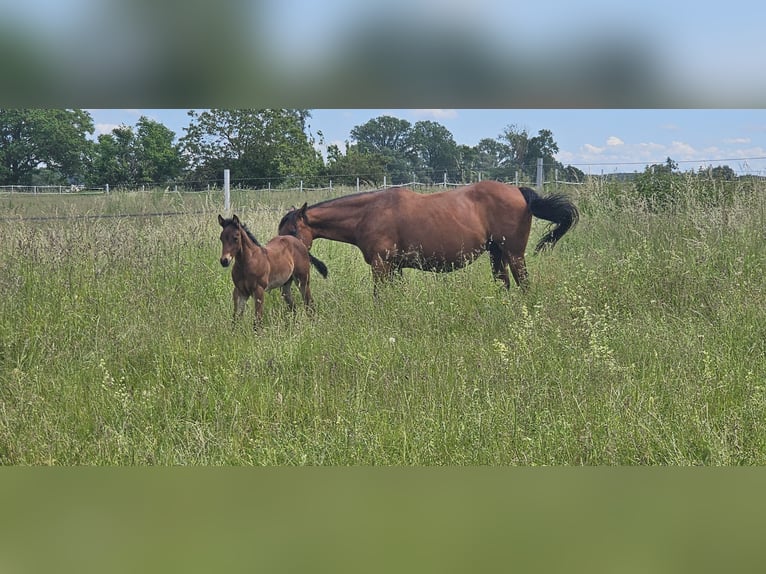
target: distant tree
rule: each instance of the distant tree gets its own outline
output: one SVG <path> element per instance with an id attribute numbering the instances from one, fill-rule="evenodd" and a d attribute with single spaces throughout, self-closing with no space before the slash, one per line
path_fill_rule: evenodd
<path id="1" fill-rule="evenodd" d="M 377 186 L 382 184 L 383 178 L 386 173 L 386 157 L 377 153 L 362 153 L 356 144 L 350 145 L 347 141 L 344 154 L 336 144 L 328 145 L 326 170 L 330 179 L 340 184 L 355 185 L 357 177 L 363 183 Z"/>
<path id="2" fill-rule="evenodd" d="M 715 180 L 729 181 L 733 181 L 737 179 L 736 174 L 732 168 L 727 165 L 722 166 L 717 166 L 710 169 L 710 177 Z"/>
<path id="3" fill-rule="evenodd" d="M 527 176 L 532 176 L 534 169 L 529 163 L 529 136 L 527 130 L 512 124 L 505 128 L 498 138 L 498 141 L 505 144 L 508 154 L 502 161 L 501 166 L 514 170 L 519 170 Z"/>
<path id="4" fill-rule="evenodd" d="M 212 109 L 201 113 L 190 111 L 191 122 L 184 137 L 180 141 L 182 152 L 189 164 L 192 176 L 199 180 L 220 180 L 224 169 L 230 169 L 233 178 L 243 180 L 254 185 L 262 185 L 268 180 L 293 183 L 301 179 L 309 183 L 317 180 L 323 168 L 322 156 L 315 150 L 313 137 L 308 134 L 306 122 L 310 115 L 309 110 L 293 109 L 239 110 Z"/>
<path id="5" fill-rule="evenodd" d="M 571 165 L 567 165 L 567 166 L 560 170 L 560 176 L 563 176 L 564 181 L 571 182 L 580 183 L 585 181 L 586 175 L 583 171 L 578 168 Z"/>
<path id="6" fill-rule="evenodd" d="M 527 130 L 514 125 L 508 125 L 497 139 L 502 143 L 506 145 L 509 152 L 507 159 L 502 164 L 506 169 L 506 173 L 518 170 L 525 179 L 532 180 L 536 177 L 537 160 L 542 157 L 547 177 L 550 178 L 553 171 L 564 167 L 554 159 L 559 150 L 558 145 L 555 141 L 552 132 L 547 129 L 539 130 L 537 135 L 530 137 Z"/>
<path id="7" fill-rule="evenodd" d="M 489 138 L 482 138 L 475 147 L 477 154 L 477 162 L 474 166 L 474 171 L 481 173 L 483 179 L 503 179 L 513 174 L 512 157 L 512 148 L 507 144 L 497 140 Z"/>
<path id="8" fill-rule="evenodd" d="M 418 179 L 425 182 L 442 181 L 444 172 L 448 172 L 453 179 L 458 176 L 458 150 L 453 136 L 447 128 L 437 122 L 429 121 L 418 121 L 412 128 L 409 136 L 410 146 L 416 162 L 414 166 Z"/>
<path id="9" fill-rule="evenodd" d="M 407 156 L 411 154 L 410 141 L 410 134 L 411 124 L 406 120 L 388 116 L 380 116 L 352 129 L 350 135 L 357 143 L 361 152 L 377 152 L 385 155 L 393 153 Z"/>
<path id="10" fill-rule="evenodd" d="M 664 164 L 655 164 L 647 166 L 643 173 L 637 175 L 634 181 L 635 188 L 638 196 L 646 201 L 649 208 L 654 211 L 660 211 L 672 205 L 676 199 L 676 190 L 679 186 L 680 178 L 677 172 L 678 164 L 668 156 Z"/>
<path id="11" fill-rule="evenodd" d="M 386 162 L 386 172 L 391 178 L 391 183 L 403 183 L 409 180 L 417 164 L 417 156 L 412 147 L 411 130 L 412 126 L 409 121 L 389 116 L 380 116 L 352 129 L 350 135 L 356 142 L 361 153 L 372 153 L 384 158 Z"/>
<path id="12" fill-rule="evenodd" d="M 142 116 L 138 121 L 135 129 L 129 126 L 123 125 L 113 129 L 111 133 L 99 135 L 92 154 L 90 182 L 95 185 L 109 184 L 114 186 L 121 185 L 151 184 L 162 185 L 178 178 L 182 173 L 183 161 L 178 145 L 174 144 L 175 133 L 162 124 Z"/>
<path id="13" fill-rule="evenodd" d="M 85 110 L 73 109 L 0 109 L 0 184 L 30 184 L 36 173 L 45 174 L 46 183 L 68 183 L 82 180 L 84 168 L 90 153 L 92 142 L 86 137 L 94 132 L 92 117 Z"/>
<path id="14" fill-rule="evenodd" d="M 100 134 L 93 151 L 92 160 L 92 171 L 90 177 L 90 184 L 95 185 L 108 184 L 114 186 L 136 184 L 137 169 L 135 157 L 135 134 L 130 126 L 121 125 L 108 134 Z"/>
<path id="15" fill-rule="evenodd" d="M 179 177 L 183 166 L 183 160 L 178 145 L 174 144 L 175 133 L 162 124 L 142 116 L 137 123 L 137 133 L 134 141 L 138 183 L 166 183 Z"/>
<path id="16" fill-rule="evenodd" d="M 550 179 L 554 171 L 563 167 L 560 163 L 556 161 L 555 155 L 560 150 L 554 139 L 551 131 L 546 129 L 538 130 L 538 135 L 530 138 L 527 147 L 527 156 L 525 159 L 525 164 L 535 166 L 535 172 L 538 158 L 542 158 L 546 178 Z"/>
<path id="17" fill-rule="evenodd" d="M 479 157 L 478 151 L 474 145 L 474 147 L 463 144 L 457 146 L 457 167 L 459 174 L 459 180 L 464 183 L 466 183 L 478 179 L 478 173 L 474 176 L 474 172 L 477 172 L 476 166 L 478 165 Z"/>

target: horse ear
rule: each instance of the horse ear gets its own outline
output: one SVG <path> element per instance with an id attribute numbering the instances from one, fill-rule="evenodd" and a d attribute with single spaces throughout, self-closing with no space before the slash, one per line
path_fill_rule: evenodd
<path id="1" fill-rule="evenodd" d="M 306 216 L 307 202 L 303 202 L 305 203 L 298 209 L 298 216 L 304 219 L 306 218 Z"/>
<path id="2" fill-rule="evenodd" d="M 237 215 L 233 213 L 232 220 L 236 225 L 241 225 L 240 221 Z"/>
<path id="3" fill-rule="evenodd" d="M 223 218 L 219 213 L 218 217 L 218 221 L 220 226 L 223 227 L 224 225 L 224 220 Z"/>

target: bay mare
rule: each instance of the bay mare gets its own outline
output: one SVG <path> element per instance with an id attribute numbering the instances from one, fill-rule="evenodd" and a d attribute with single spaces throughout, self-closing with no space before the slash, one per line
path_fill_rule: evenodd
<path id="1" fill-rule="evenodd" d="M 286 236 L 276 236 L 263 247 L 235 214 L 230 220 L 218 215 L 218 220 L 222 230 L 220 238 L 222 244 L 221 265 L 227 267 L 234 262 L 231 272 L 233 283 L 234 320 L 238 319 L 244 312 L 247 300 L 252 296 L 255 303 L 255 327 L 262 322 L 264 297 L 266 292 L 276 287 L 280 287 L 283 298 L 291 310 L 295 308 L 291 290 L 292 281 L 296 281 L 307 309 L 311 307 L 312 301 L 310 286 L 310 264 L 314 265 L 323 276 L 327 277 L 327 269 L 324 263 L 309 254 L 305 245 L 294 237 Z"/>
<path id="2" fill-rule="evenodd" d="M 279 235 L 295 235 L 310 249 L 314 240 L 322 238 L 356 245 L 362 252 L 365 260 L 371 267 L 375 285 L 405 268 L 444 272 L 464 267 L 486 251 L 490 254 L 493 276 L 510 289 L 509 269 L 517 285 L 524 287 L 527 280 L 525 254 L 533 216 L 552 222 L 552 226 L 537 244 L 535 252 L 552 247 L 579 219 L 577 207 L 563 194 L 539 195 L 530 188 L 513 186 L 494 181 L 483 181 L 455 189 L 429 194 L 418 193 L 406 188 L 397 188 L 353 194 L 290 210 L 281 220 L 278 229 Z"/>

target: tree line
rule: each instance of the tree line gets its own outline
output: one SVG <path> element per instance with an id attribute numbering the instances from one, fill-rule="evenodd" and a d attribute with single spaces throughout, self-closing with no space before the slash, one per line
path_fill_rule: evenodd
<path id="1" fill-rule="evenodd" d="M 497 139 L 484 138 L 477 146 L 458 145 L 447 128 L 434 121 L 411 122 L 385 115 L 353 128 L 343 148 L 334 144 L 327 146 L 326 158 L 316 149 L 324 144 L 323 133 L 311 134 L 307 126 L 312 112 L 306 109 L 233 110 L 216 109 L 189 112 L 189 123 L 181 137 L 159 122 L 141 116 L 135 126 L 122 125 L 93 139 L 94 123 L 89 111 L 76 109 L 4 109 L 0 111 L 0 185 L 52 185 L 119 186 L 181 184 L 193 186 L 222 180 L 223 169 L 230 169 L 236 181 L 256 187 L 268 181 L 274 186 L 295 186 L 299 180 L 309 185 L 320 185 L 330 179 L 340 184 L 354 184 L 357 178 L 372 185 L 405 183 L 409 181 L 442 182 L 445 173 L 450 182 L 472 182 L 479 177 L 497 179 L 533 179 L 537 158 L 543 156 L 547 169 L 559 169 L 563 176 L 583 179 L 584 174 L 575 168 L 562 166 L 554 159 L 559 149 L 550 130 L 542 130 L 533 136 L 515 126 L 507 126 Z"/>
<path id="2" fill-rule="evenodd" d="M 425 120 L 414 123 L 384 114 L 352 129 L 344 146 L 329 144 L 324 158 L 317 148 L 325 145 L 322 131 L 312 134 L 308 126 L 311 109 L 230 110 L 189 111 L 189 124 L 180 137 L 161 123 L 142 116 L 134 126 L 122 125 L 94 138 L 94 120 L 85 109 L 0 109 L 0 185 L 81 185 L 92 187 L 178 184 L 193 188 L 222 181 L 224 169 L 231 169 L 232 181 L 244 187 L 294 187 L 301 181 L 310 186 L 324 186 L 328 180 L 352 186 L 358 179 L 373 186 L 411 182 L 439 183 L 446 179 L 453 184 L 484 179 L 534 181 L 538 157 L 543 159 L 547 180 L 556 172 L 560 181 L 583 181 L 586 175 L 573 165 L 564 166 L 554 158 L 559 148 L 550 129 L 541 129 L 535 136 L 516 125 L 506 126 L 497 138 L 483 138 L 475 147 L 456 143 L 450 131 L 438 122 Z M 648 166 L 643 180 L 652 184 L 657 166 Z M 731 169 L 717 168 L 721 177 L 729 177 Z M 677 166 L 670 164 L 662 168 L 671 173 Z"/>

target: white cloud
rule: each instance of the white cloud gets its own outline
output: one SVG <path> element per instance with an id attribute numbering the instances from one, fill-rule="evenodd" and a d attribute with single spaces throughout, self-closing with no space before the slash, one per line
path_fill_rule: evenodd
<path id="1" fill-rule="evenodd" d="M 673 159 L 692 159 L 698 155 L 694 147 L 684 142 L 678 141 L 672 141 L 671 145 L 668 152 Z"/>
<path id="2" fill-rule="evenodd" d="M 584 144 L 583 149 L 586 154 L 601 154 L 606 149 L 602 147 L 602 148 L 595 146 L 594 145 L 585 143 L 587 144 Z"/>
<path id="3" fill-rule="evenodd" d="M 749 138 L 741 137 L 743 138 L 728 138 L 723 140 L 724 143 L 729 144 L 747 144 L 751 143 L 751 139 Z"/>
<path id="4" fill-rule="evenodd" d="M 624 145 L 624 141 L 619 138 L 615 136 L 610 136 L 607 140 L 607 146 L 615 147 Z"/>

